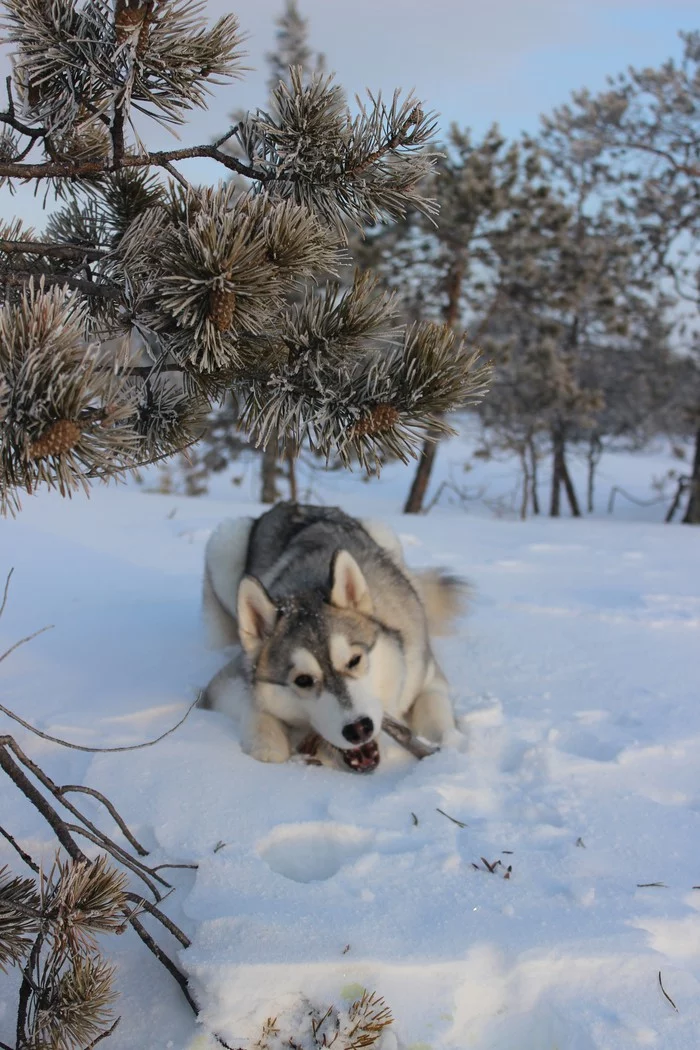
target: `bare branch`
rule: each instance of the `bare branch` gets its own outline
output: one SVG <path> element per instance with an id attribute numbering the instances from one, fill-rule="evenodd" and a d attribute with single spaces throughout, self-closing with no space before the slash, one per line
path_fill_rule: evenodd
<path id="1" fill-rule="evenodd" d="M 0 827 L 0 833 L 9 843 L 15 850 L 21 858 L 34 872 L 38 874 L 40 870 L 39 866 L 35 863 L 31 857 L 21 848 L 12 835 L 1 826 Z"/>
<path id="2" fill-rule="evenodd" d="M 111 1026 L 92 1041 L 84 1050 L 91 1050 L 101 1042 L 112 1035 L 121 1021 L 121 1017 L 117 1017 Z"/>
<path id="3" fill-rule="evenodd" d="M 155 905 L 138 894 L 127 892 L 126 897 L 153 916 L 186 948 L 191 945 L 191 940 Z"/>
<path id="4" fill-rule="evenodd" d="M 0 704 L 0 711 L 37 736 L 41 738 L 68 748 L 89 753 L 113 753 L 137 750 L 155 745 L 175 731 L 181 726 L 198 703 L 201 695 L 201 690 L 177 723 L 154 739 L 138 744 L 104 748 L 98 747 L 91 747 L 70 742 L 43 732 L 24 720 L 14 712 Z M 0 661 L 21 645 L 30 640 L 49 628 L 49 626 L 17 643 L 0 657 Z"/>
<path id="5" fill-rule="evenodd" d="M 0 662 L 3 662 L 8 656 L 19 648 L 48 630 L 53 629 L 54 625 L 48 625 L 32 634 L 21 639 L 0 655 Z M 17 721 L 22 722 L 19 716 L 14 716 L 0 704 L 0 710 L 7 714 L 11 717 L 15 717 Z M 36 731 L 38 735 L 44 735 L 40 731 Z"/>
<path id="6" fill-rule="evenodd" d="M 69 832 L 65 824 L 45 798 L 34 786 L 5 748 L 5 738 L 0 738 L 0 766 L 3 770 L 40 813 L 51 827 L 59 842 L 73 860 L 87 862 L 87 858 Z"/>
<path id="7" fill-rule="evenodd" d="M 173 977 L 180 986 L 183 993 L 194 1014 L 199 1015 L 199 1009 L 189 990 L 188 979 L 172 960 L 159 946 L 143 926 L 137 918 L 131 916 L 129 923 L 143 942 Z"/>
<path id="8" fill-rule="evenodd" d="M 108 811 L 124 835 L 139 855 L 144 856 L 148 855 L 148 851 L 144 848 L 132 834 L 125 822 L 111 802 L 100 792 L 93 788 L 81 785 L 64 785 L 58 788 L 59 795 L 63 796 L 68 792 L 78 792 L 87 794 L 98 799 Z"/>
<path id="9" fill-rule="evenodd" d="M 5 611 L 9 589 L 11 579 L 14 572 L 14 567 L 10 569 L 6 578 L 4 589 L 2 602 L 0 605 L 0 619 Z"/>

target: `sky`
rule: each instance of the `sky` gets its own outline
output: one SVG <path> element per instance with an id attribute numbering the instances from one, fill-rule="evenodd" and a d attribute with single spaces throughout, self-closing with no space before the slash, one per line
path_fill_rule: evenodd
<path id="1" fill-rule="evenodd" d="M 298 0 L 301 13 L 310 20 L 310 45 L 326 55 L 327 69 L 334 71 L 350 96 L 370 88 L 390 96 L 394 89 L 414 90 L 426 108 L 437 111 L 441 128 L 447 129 L 452 121 L 480 132 L 496 121 L 508 135 L 537 130 L 539 115 L 566 101 L 571 91 L 585 86 L 595 91 L 604 87 L 606 75 L 633 66 L 660 65 L 667 57 L 680 55 L 679 29 L 696 29 L 700 20 L 697 0 L 478 0 L 355 0 L 339 3 L 332 0 Z M 226 129 L 231 110 L 264 105 L 266 97 L 265 53 L 274 45 L 274 21 L 282 8 L 282 0 L 208 0 L 205 7 L 212 18 L 234 9 L 247 35 L 245 64 L 253 68 L 242 79 L 216 89 L 207 112 L 196 112 L 190 124 L 179 131 L 183 146 L 211 140 Z M 26 189 L 12 201 L 3 190 L 0 196 L 3 218 L 17 213 L 40 228 L 44 223 L 37 203 Z M 182 170 L 193 181 L 214 181 L 220 176 L 216 164 L 193 161 Z M 147 142 L 156 149 L 178 144 L 169 134 L 154 126 Z M 1 56 L 0 74 L 9 71 L 7 56 Z"/>

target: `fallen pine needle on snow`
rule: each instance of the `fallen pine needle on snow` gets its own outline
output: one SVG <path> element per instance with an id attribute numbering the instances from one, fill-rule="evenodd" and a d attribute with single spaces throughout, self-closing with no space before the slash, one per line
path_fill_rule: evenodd
<path id="1" fill-rule="evenodd" d="M 676 1012 L 678 1012 L 678 1008 L 673 1000 L 668 994 L 665 989 L 662 982 L 662 976 L 660 970 L 658 973 L 658 979 L 660 987 L 665 997 L 671 1005 Z"/>
<path id="2" fill-rule="evenodd" d="M 436 811 L 442 815 L 455 824 L 462 828 L 468 827 L 469 825 L 451 816 L 444 811 L 440 808 L 436 806 Z"/>
<path id="3" fill-rule="evenodd" d="M 648 883 L 640 883 L 636 884 L 637 888 L 668 888 L 666 884 L 662 882 L 650 882 Z"/>
<path id="4" fill-rule="evenodd" d="M 502 863 L 499 859 L 492 863 L 488 862 L 483 856 L 480 859 L 490 873 L 494 873 L 497 867 Z"/>

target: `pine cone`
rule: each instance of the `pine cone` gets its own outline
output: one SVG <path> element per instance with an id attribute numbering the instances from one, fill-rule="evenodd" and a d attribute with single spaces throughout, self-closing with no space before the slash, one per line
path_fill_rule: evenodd
<path id="1" fill-rule="evenodd" d="M 115 33 L 118 44 L 122 44 L 130 41 L 137 35 L 136 53 L 140 58 L 147 48 L 149 40 L 149 24 L 154 5 L 154 0 L 117 0 L 115 11 Z"/>
<path id="2" fill-rule="evenodd" d="M 11 133 L 4 131 L 0 134 L 0 162 L 7 163 L 13 162 L 16 158 L 18 154 L 17 145 Z"/>
<path id="3" fill-rule="evenodd" d="M 358 421 L 354 426 L 352 432 L 353 437 L 359 437 L 376 434 L 391 429 L 399 421 L 400 415 L 398 411 L 394 406 L 384 403 L 374 407 L 368 415 Z"/>
<path id="4" fill-rule="evenodd" d="M 81 437 L 81 428 L 71 420 L 61 419 L 50 425 L 38 439 L 31 443 L 28 451 L 31 459 L 40 459 L 59 455 L 74 449 Z"/>
<path id="5" fill-rule="evenodd" d="M 219 332 L 226 332 L 231 328 L 236 308 L 236 297 L 234 292 L 225 288 L 213 288 L 209 296 L 209 318 Z"/>
<path id="6" fill-rule="evenodd" d="M 45 88 L 44 84 L 31 81 L 26 84 L 26 91 L 27 101 L 32 110 L 40 105 L 44 98 L 45 92 Z"/>

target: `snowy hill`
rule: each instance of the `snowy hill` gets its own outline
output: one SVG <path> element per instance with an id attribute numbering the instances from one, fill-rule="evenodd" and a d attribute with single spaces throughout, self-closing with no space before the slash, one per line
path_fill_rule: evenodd
<path id="1" fill-rule="evenodd" d="M 700 659 L 700 533 L 690 528 L 612 520 L 512 521 L 440 510 L 426 518 L 393 518 L 413 565 L 445 564 L 473 581 L 476 599 L 457 636 L 437 646 L 455 696 L 464 743 L 420 763 L 388 746 L 377 774 L 367 778 L 302 765 L 264 766 L 241 754 L 235 725 L 215 713 L 195 711 L 177 732 L 152 749 L 116 755 L 85 755 L 38 740 L 0 715 L 0 732 L 11 732 L 57 782 L 86 783 L 108 794 L 157 862 L 196 862 L 199 869 L 172 873 L 177 887 L 166 908 L 194 941 L 187 951 L 163 941 L 191 977 L 207 1023 L 233 1046 L 251 1047 L 263 1019 L 295 1010 L 302 994 L 318 1005 L 343 1004 L 365 987 L 383 994 L 397 1019 L 383 1046 L 429 1050 L 689 1050 L 700 1034 L 700 889 Z M 52 497 L 30 500 L 18 520 L 0 522 L 0 574 L 15 566 L 12 590 L 0 628 L 0 649 L 49 622 L 56 627 L 13 654 L 0 668 L 2 701 L 44 730 L 92 746 L 134 743 L 152 737 L 177 720 L 221 658 L 204 650 L 197 617 L 202 553 L 207 534 L 223 516 L 257 510 L 248 505 L 112 489 L 66 503 Z M 130 934 L 105 943 L 118 966 L 121 1024 L 107 1045 L 114 1050 L 207 1047 L 172 980 Z M 0 820 L 34 856 L 51 857 L 51 838 L 37 815 L 6 781 L 0 789 Z M 17 981 L 0 975 L 0 1041 L 12 1042 Z M 354 513 L 372 503 L 370 487 L 329 495 Z M 0 839 L 0 862 L 19 870 L 18 857 Z"/>

